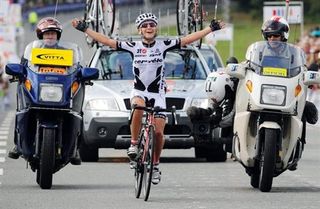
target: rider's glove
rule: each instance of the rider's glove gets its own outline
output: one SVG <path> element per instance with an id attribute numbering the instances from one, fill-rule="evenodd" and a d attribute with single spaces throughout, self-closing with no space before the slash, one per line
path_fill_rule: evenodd
<path id="1" fill-rule="evenodd" d="M 219 21 L 217 21 L 214 19 L 213 19 L 210 24 L 211 31 L 213 32 L 221 29 L 221 27 Z"/>
<path id="2" fill-rule="evenodd" d="M 84 21 L 79 21 L 77 26 L 75 28 L 80 31 L 85 32 L 86 31 L 88 27 L 88 23 L 87 23 L 83 20 Z"/>
<path id="3" fill-rule="evenodd" d="M 220 120 L 221 122 L 222 116 L 222 108 L 216 108 L 214 113 L 211 115 L 210 116 L 210 122 L 212 125 L 216 125 L 219 124 Z"/>
<path id="4" fill-rule="evenodd" d="M 200 108 L 193 106 L 192 106 L 187 109 L 187 113 L 188 117 L 192 120 L 203 120 L 207 118 L 212 114 L 212 111 L 209 107 L 208 109 Z"/>

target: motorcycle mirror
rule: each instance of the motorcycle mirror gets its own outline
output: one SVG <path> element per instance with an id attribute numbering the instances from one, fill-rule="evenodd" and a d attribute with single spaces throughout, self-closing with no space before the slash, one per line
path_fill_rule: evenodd
<path id="1" fill-rule="evenodd" d="M 25 67 L 23 65 L 14 63 L 11 63 L 6 65 L 5 70 L 8 75 L 12 75 L 14 77 L 18 77 L 16 78 L 23 79 L 25 77 L 26 71 Z"/>
<path id="2" fill-rule="evenodd" d="M 242 79 L 246 76 L 245 75 L 246 70 L 244 66 L 240 64 L 235 64 L 231 63 L 233 64 L 228 64 L 225 69 L 225 72 L 231 76 L 232 77 L 239 78 L 237 79 Z"/>
<path id="3" fill-rule="evenodd" d="M 316 84 L 320 84 L 320 74 L 319 72 L 311 71 L 306 71 L 305 73 L 304 71 L 303 77 L 303 81 L 304 85 L 308 86 L 311 85 Z"/>
<path id="4" fill-rule="evenodd" d="M 99 75 L 99 70 L 96 68 L 84 67 L 86 68 L 82 68 L 81 72 L 82 78 L 84 81 L 98 79 Z"/>

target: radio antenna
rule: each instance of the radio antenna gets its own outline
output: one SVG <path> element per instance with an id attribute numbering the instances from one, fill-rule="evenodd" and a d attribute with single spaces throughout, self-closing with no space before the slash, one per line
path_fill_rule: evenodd
<path id="1" fill-rule="evenodd" d="M 59 1 L 60 0 L 56 0 L 56 2 L 54 14 L 54 18 L 56 18 L 57 10 L 58 5 Z"/>
<path id="2" fill-rule="evenodd" d="M 216 0 L 215 7 L 214 19 L 216 20 L 217 12 L 217 10 L 218 0 Z"/>
<path id="3" fill-rule="evenodd" d="M 286 4 L 285 13 L 285 18 L 288 22 L 289 20 L 288 21 L 289 15 L 289 0 L 286 0 Z"/>

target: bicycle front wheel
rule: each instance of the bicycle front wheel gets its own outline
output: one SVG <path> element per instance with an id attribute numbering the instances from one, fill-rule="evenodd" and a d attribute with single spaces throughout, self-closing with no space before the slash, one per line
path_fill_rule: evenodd
<path id="1" fill-rule="evenodd" d="M 141 134 L 138 144 L 138 153 L 135 170 L 134 172 L 135 180 L 135 194 L 136 198 L 139 198 L 141 193 L 142 186 L 144 173 L 144 162 L 143 162 L 141 153 L 143 153 L 144 147 L 145 138 L 143 134 Z"/>
<path id="2" fill-rule="evenodd" d="M 154 155 L 155 139 L 155 131 L 153 126 L 151 126 L 148 128 L 147 137 L 146 143 L 144 149 L 145 158 L 144 159 L 144 175 L 143 179 L 144 189 L 144 200 L 147 201 L 149 197 L 152 180 L 153 168 Z"/>

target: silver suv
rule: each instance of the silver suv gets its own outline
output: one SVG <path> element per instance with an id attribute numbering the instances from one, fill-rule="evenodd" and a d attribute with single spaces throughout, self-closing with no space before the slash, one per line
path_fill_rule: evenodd
<path id="1" fill-rule="evenodd" d="M 90 67 L 97 67 L 100 71 L 100 75 L 99 79 L 94 81 L 94 85 L 90 86 L 86 89 L 85 99 L 83 107 L 83 118 L 84 122 L 82 142 L 80 149 L 80 154 L 83 161 L 98 161 L 98 148 L 106 148 L 125 149 L 129 147 L 130 143 L 130 127 L 128 121 L 130 114 L 131 107 L 130 102 L 130 93 L 133 86 L 132 63 L 132 59 L 129 53 L 124 51 L 117 51 L 104 46 L 97 49 L 89 64 Z M 193 126 L 186 113 L 187 108 L 191 106 L 196 106 L 207 107 L 208 101 L 204 89 L 204 82 L 207 76 L 212 70 L 216 70 L 223 67 L 221 59 L 217 51 L 213 48 L 203 44 L 201 49 L 193 45 L 189 45 L 178 50 L 169 51 L 166 56 L 165 63 L 167 88 L 166 101 L 167 107 L 176 106 L 177 112 L 177 120 L 178 124 L 174 126 L 170 125 L 171 118 L 168 114 L 168 122 L 165 128 L 165 143 L 164 148 L 185 149 L 195 147 L 195 153 L 196 157 L 204 157 L 211 161 L 221 161 L 221 157 L 225 160 L 226 153 L 220 144 L 218 145 L 207 140 L 204 144 L 213 147 L 210 149 L 204 148 L 202 140 L 192 136 L 193 130 Z"/>

